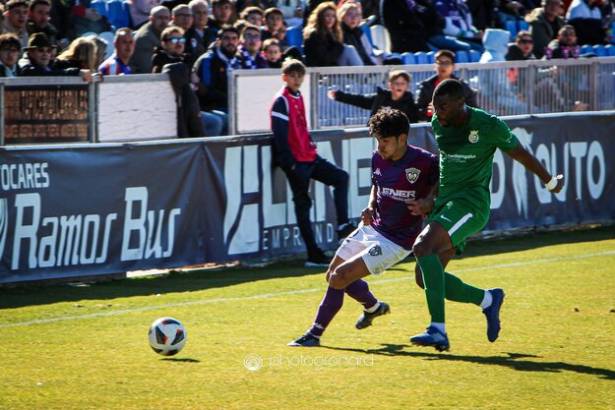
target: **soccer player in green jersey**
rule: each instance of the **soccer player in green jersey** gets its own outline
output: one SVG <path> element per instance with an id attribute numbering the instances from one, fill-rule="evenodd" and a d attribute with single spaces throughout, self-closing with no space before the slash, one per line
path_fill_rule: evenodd
<path id="1" fill-rule="evenodd" d="M 435 114 L 432 119 L 432 126 L 439 149 L 440 175 L 439 186 L 436 198 L 417 200 L 409 205 L 412 212 L 418 214 L 429 214 L 428 223 L 413 245 L 413 251 L 421 271 L 431 322 L 426 331 L 409 338 L 412 344 L 426 346 L 432 346 L 441 351 L 449 349 L 449 342 L 445 327 L 445 299 L 467 303 L 474 303 L 482 308 L 487 320 L 487 334 L 489 342 L 494 342 L 498 336 L 500 328 L 499 312 L 504 298 L 503 289 L 482 290 L 465 283 L 452 274 L 443 271 L 455 249 L 462 249 L 468 236 L 480 231 L 488 221 L 490 209 L 490 183 L 494 153 L 499 148 L 538 177 L 551 192 L 558 193 L 563 185 L 563 176 L 553 177 L 534 156 L 524 149 L 505 123 L 495 116 L 465 104 L 463 86 L 458 80 L 445 80 L 434 90 L 433 103 Z"/>

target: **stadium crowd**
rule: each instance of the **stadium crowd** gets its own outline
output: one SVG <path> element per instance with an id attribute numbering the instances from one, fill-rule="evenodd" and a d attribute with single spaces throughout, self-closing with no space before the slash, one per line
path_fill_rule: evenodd
<path id="1" fill-rule="evenodd" d="M 356 66 L 391 65 L 407 63 L 403 54 L 435 51 L 436 75 L 422 83 L 416 101 L 408 90 L 410 77 L 398 74 L 389 78 L 389 91 L 377 90 L 375 96 L 361 97 L 332 92 L 330 98 L 375 110 L 375 101 L 397 101 L 413 120 L 428 120 L 431 114 L 429 94 L 439 82 L 452 76 L 457 53 L 471 52 L 482 53 L 481 62 L 515 60 L 590 57 L 592 53 L 582 53 L 580 45 L 606 44 L 613 39 L 610 29 L 613 25 L 613 0 L 341 0 L 337 2 L 316 0 L 183 0 L 10 0 L 0 3 L 0 77 L 75 75 L 92 82 L 100 76 L 169 72 L 174 86 L 184 102 L 184 116 L 199 116 L 201 124 L 187 125 L 184 136 L 225 135 L 227 131 L 227 71 L 235 69 L 280 68 L 286 58 L 300 59 L 308 66 Z M 371 38 L 369 26 L 380 26 L 390 37 L 390 50 L 377 49 Z M 468 88 L 468 96 L 472 102 L 472 91 Z"/>

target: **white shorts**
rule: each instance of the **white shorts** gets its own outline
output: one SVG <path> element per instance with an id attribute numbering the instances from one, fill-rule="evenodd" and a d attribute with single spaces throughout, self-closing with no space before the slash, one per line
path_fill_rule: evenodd
<path id="1" fill-rule="evenodd" d="M 370 226 L 360 225 L 355 231 L 346 238 L 338 249 L 336 255 L 345 261 L 358 256 L 362 258 L 371 274 L 378 275 L 390 267 L 406 258 L 411 252 L 407 250 L 386 238 Z"/>

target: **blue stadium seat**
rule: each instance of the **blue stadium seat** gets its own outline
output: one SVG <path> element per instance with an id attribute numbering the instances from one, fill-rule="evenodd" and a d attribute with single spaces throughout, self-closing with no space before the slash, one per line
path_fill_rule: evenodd
<path id="1" fill-rule="evenodd" d="M 517 31 L 517 25 L 515 20 L 508 20 L 505 22 L 505 26 L 504 29 L 510 32 L 510 39 L 512 40 L 516 37 Z"/>
<path id="2" fill-rule="evenodd" d="M 299 48 L 302 46 L 303 38 L 302 30 L 302 26 L 294 26 L 289 28 L 286 32 L 286 39 L 289 45 L 290 46 L 294 46 Z"/>
<path id="3" fill-rule="evenodd" d="M 405 52 L 401 54 L 401 58 L 404 65 L 409 65 L 416 64 L 416 60 L 413 54 L 409 52 Z"/>
<path id="4" fill-rule="evenodd" d="M 107 3 L 103 0 L 94 0 L 90 3 L 90 7 L 94 9 L 98 12 L 99 15 L 106 17 L 108 17 Z"/>
<path id="5" fill-rule="evenodd" d="M 481 58 L 481 54 L 479 51 L 475 50 L 471 50 L 467 53 L 469 53 L 469 62 L 475 63 L 473 62 L 479 62 L 480 58 Z"/>
<path id="6" fill-rule="evenodd" d="M 606 49 L 604 45 L 594 45 L 593 48 L 593 52 L 599 57 L 604 57 L 608 56 L 607 50 Z"/>
<path id="7" fill-rule="evenodd" d="M 370 26 L 367 24 L 362 24 L 360 27 L 363 32 L 366 36 L 371 46 L 374 47 Z"/>
<path id="8" fill-rule="evenodd" d="M 414 55 L 416 63 L 417 64 L 428 64 L 429 62 L 427 55 L 425 52 L 415 52 Z"/>
<path id="9" fill-rule="evenodd" d="M 456 63 L 466 63 L 470 62 L 470 57 L 468 52 L 463 50 L 460 50 L 455 52 L 456 56 Z"/>
<path id="10" fill-rule="evenodd" d="M 435 61 L 435 55 L 436 51 L 430 51 L 426 53 L 428 63 L 433 64 Z"/>
<path id="11" fill-rule="evenodd" d="M 611 44 L 615 44 L 615 22 L 612 22 L 610 28 L 611 29 L 610 40 Z"/>
<path id="12" fill-rule="evenodd" d="M 121 0 L 112 0 L 107 3 L 108 13 L 108 19 L 111 25 L 116 29 L 130 26 L 130 15 L 128 11 L 125 7 L 125 3 Z"/>
<path id="13" fill-rule="evenodd" d="M 581 46 L 580 54 L 585 54 L 594 53 L 593 48 L 591 45 L 586 45 L 588 44 Z"/>
<path id="14" fill-rule="evenodd" d="M 607 45 L 606 48 L 608 57 L 609 56 L 615 56 L 615 46 L 611 45 Z"/>

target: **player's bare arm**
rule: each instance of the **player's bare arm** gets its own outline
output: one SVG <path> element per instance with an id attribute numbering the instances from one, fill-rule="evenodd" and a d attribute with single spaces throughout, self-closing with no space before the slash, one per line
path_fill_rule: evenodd
<path id="1" fill-rule="evenodd" d="M 509 156 L 523 165 L 527 169 L 540 178 L 540 179 L 550 191 L 556 193 L 560 192 L 563 187 L 564 182 L 563 175 L 552 176 L 540 162 L 531 154 L 520 145 L 515 148 L 506 152 Z"/>
<path id="2" fill-rule="evenodd" d="M 376 186 L 372 185 L 368 206 L 362 211 L 361 218 L 363 225 L 368 226 L 372 224 L 374 210 L 376 206 Z"/>

